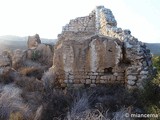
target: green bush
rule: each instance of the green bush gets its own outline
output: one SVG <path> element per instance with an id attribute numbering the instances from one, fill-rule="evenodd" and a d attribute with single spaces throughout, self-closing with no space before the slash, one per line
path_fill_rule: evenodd
<path id="1" fill-rule="evenodd" d="M 40 58 L 41 58 L 42 55 L 40 51 L 36 50 L 32 52 L 32 60 L 36 61 Z"/>
<path id="2" fill-rule="evenodd" d="M 160 56 L 155 56 L 152 58 L 153 66 L 155 66 L 156 67 L 158 72 L 160 71 Z"/>
<path id="3" fill-rule="evenodd" d="M 151 80 L 147 82 L 143 90 L 139 90 L 139 99 L 143 105 L 144 108 L 146 113 L 151 114 L 159 114 L 160 116 L 159 112 L 160 114 L 160 56 L 155 56 L 152 58 L 153 66 L 157 68 L 157 73 L 156 77 Z"/>

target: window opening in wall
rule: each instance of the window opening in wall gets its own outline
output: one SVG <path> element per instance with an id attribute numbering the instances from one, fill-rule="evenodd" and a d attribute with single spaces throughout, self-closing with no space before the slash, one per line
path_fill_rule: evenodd
<path id="1" fill-rule="evenodd" d="M 109 68 L 105 68 L 104 70 L 104 74 L 113 74 L 112 69 L 114 68 L 110 67 Z"/>
<path id="2" fill-rule="evenodd" d="M 111 48 L 107 51 L 112 52 L 112 48 Z"/>

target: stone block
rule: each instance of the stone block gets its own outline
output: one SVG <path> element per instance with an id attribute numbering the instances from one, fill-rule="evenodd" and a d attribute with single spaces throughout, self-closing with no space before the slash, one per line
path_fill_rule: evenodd
<path id="1" fill-rule="evenodd" d="M 146 75 L 150 72 L 146 71 L 141 71 L 140 74 L 142 75 Z"/>
<path id="2" fill-rule="evenodd" d="M 127 85 L 127 88 L 131 90 L 138 88 L 135 86 Z"/>
<path id="3" fill-rule="evenodd" d="M 91 79 L 95 80 L 96 78 L 96 76 L 90 76 L 90 80 Z"/>
<path id="4" fill-rule="evenodd" d="M 91 84 L 91 79 L 86 79 L 86 84 Z"/>
<path id="5" fill-rule="evenodd" d="M 137 77 L 135 76 L 130 75 L 126 77 L 128 78 L 126 79 L 133 80 L 137 80 Z"/>
<path id="6" fill-rule="evenodd" d="M 97 76 L 99 74 L 95 72 L 95 73 L 92 74 L 95 76 Z"/>
<path id="7" fill-rule="evenodd" d="M 135 85 L 135 81 L 131 80 L 129 80 L 127 81 L 128 85 L 132 85 L 131 86 Z"/>
<path id="8" fill-rule="evenodd" d="M 117 76 L 117 80 L 120 81 L 124 81 L 126 79 L 122 76 Z"/>
<path id="9" fill-rule="evenodd" d="M 86 83 L 86 80 L 84 79 L 82 79 L 81 78 L 80 83 L 84 83 L 82 84 Z"/>
<path id="10" fill-rule="evenodd" d="M 64 80 L 64 83 L 67 83 L 65 84 L 69 83 L 69 80 Z"/>
<path id="11" fill-rule="evenodd" d="M 95 83 L 97 81 L 95 80 L 90 80 L 93 82 L 91 83 Z"/>
<path id="12" fill-rule="evenodd" d="M 69 75 L 69 79 L 74 79 L 74 76 L 73 75 Z"/>
<path id="13" fill-rule="evenodd" d="M 98 84 L 100 83 L 100 80 L 96 80 L 95 83 Z"/>
<path id="14" fill-rule="evenodd" d="M 107 76 L 101 76 L 100 79 L 102 79 L 102 80 L 107 78 L 105 77 Z"/>
<path id="15" fill-rule="evenodd" d="M 68 83 L 73 83 L 73 80 L 69 79 L 71 80 L 68 80 Z"/>
<path id="16" fill-rule="evenodd" d="M 101 85 L 102 84 L 106 83 L 106 81 L 104 80 L 100 80 Z"/>
<path id="17" fill-rule="evenodd" d="M 80 82 L 80 80 L 78 79 L 74 79 L 74 83 L 77 84 L 81 83 Z"/>
<path id="18" fill-rule="evenodd" d="M 61 87 L 67 87 L 67 84 L 63 83 L 62 82 Z"/>
<path id="19" fill-rule="evenodd" d="M 91 84 L 90 87 L 96 87 L 96 84 Z"/>

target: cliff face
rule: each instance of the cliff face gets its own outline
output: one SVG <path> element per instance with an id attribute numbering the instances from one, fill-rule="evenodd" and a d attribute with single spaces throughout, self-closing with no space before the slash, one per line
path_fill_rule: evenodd
<path id="1" fill-rule="evenodd" d="M 53 66 L 51 69 L 57 74 L 57 78 L 60 84 L 65 87 L 68 86 L 82 86 L 86 84 L 93 86 L 97 84 L 118 83 L 124 84 L 129 88 L 143 87 L 143 84 L 145 80 L 149 79 L 149 75 L 152 74 L 153 70 L 150 51 L 146 48 L 145 44 L 139 41 L 132 35 L 130 30 L 124 30 L 120 28 L 117 28 L 117 23 L 111 11 L 112 10 L 107 9 L 102 6 L 99 6 L 88 15 L 90 16 L 76 18 L 75 20 L 71 20 L 70 23 L 63 27 L 63 31 L 58 37 L 58 41 L 55 46 L 53 62 Z"/>

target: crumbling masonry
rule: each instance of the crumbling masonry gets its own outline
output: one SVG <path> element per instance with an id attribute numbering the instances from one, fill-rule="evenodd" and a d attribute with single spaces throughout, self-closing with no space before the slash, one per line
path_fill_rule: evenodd
<path id="1" fill-rule="evenodd" d="M 62 87 L 71 86 L 77 87 L 78 86 L 89 85 L 94 86 L 98 84 L 107 84 L 109 83 L 114 84 L 118 83 L 126 85 L 130 89 L 135 88 L 139 88 L 143 87 L 143 83 L 149 78 L 153 71 L 150 51 L 146 47 L 142 42 L 138 41 L 135 37 L 131 35 L 131 31 L 122 29 L 117 27 L 117 23 L 113 15 L 111 10 L 106 8 L 103 6 L 99 6 L 88 15 L 90 16 L 80 17 L 70 21 L 67 25 L 63 27 L 62 33 L 58 35 L 58 41 L 55 46 L 53 62 L 53 65 L 51 69 L 57 76 L 58 81 Z"/>

